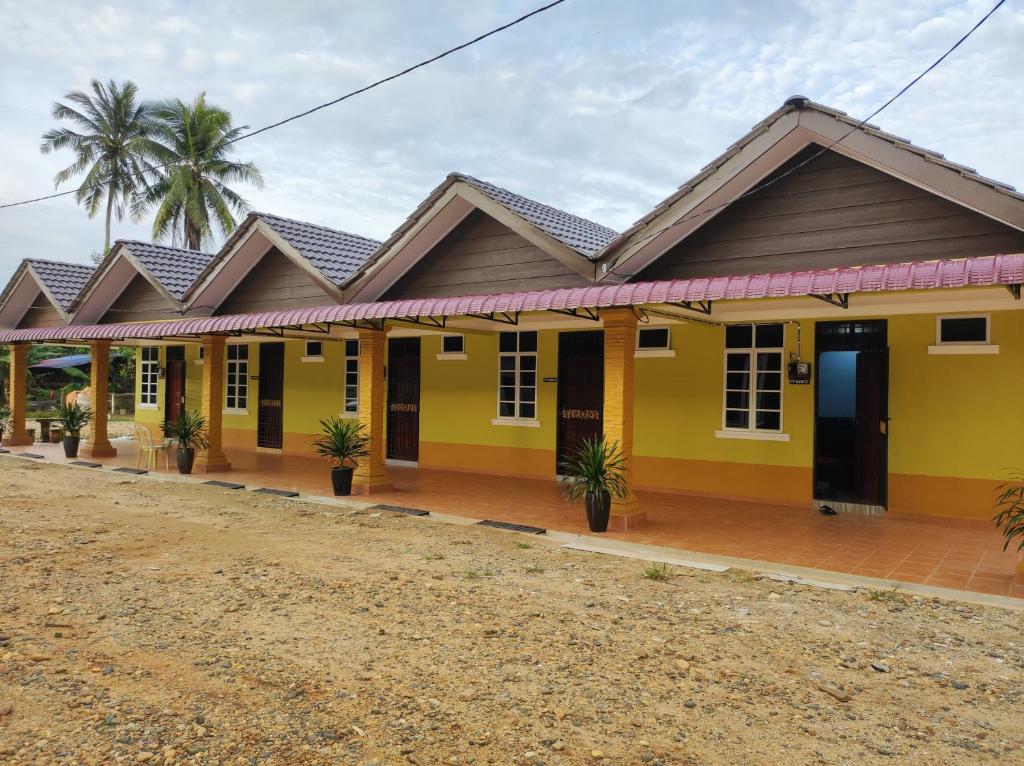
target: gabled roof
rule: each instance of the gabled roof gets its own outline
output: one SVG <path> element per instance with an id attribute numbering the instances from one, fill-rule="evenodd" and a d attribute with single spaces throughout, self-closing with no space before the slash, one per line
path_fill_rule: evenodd
<path id="1" fill-rule="evenodd" d="M 69 263 L 38 259 L 26 259 L 24 262 L 36 276 L 44 289 L 48 292 L 56 302 L 56 308 L 66 312 L 75 298 L 94 271 L 94 267 L 86 264 Z"/>
<path id="2" fill-rule="evenodd" d="M 29 308 L 29 302 L 33 301 L 40 291 L 66 322 L 69 317 L 69 310 L 73 300 L 94 270 L 92 266 L 39 259 L 24 259 L 0 295 L 0 314 L 5 322 L 15 323 L 21 319 Z M 31 279 L 33 283 L 26 283 L 25 279 Z M 13 300 L 18 305 L 9 305 Z"/>
<path id="3" fill-rule="evenodd" d="M 303 222 L 266 213 L 254 212 L 252 216 L 266 223 L 333 283 L 339 286 L 358 269 L 382 245 L 380 241 L 311 223 Z"/>
<path id="4" fill-rule="evenodd" d="M 593 258 L 601 249 L 619 235 L 615 230 L 595 222 L 525 197 L 498 186 L 462 173 L 452 173 L 448 177 L 458 179 L 470 184 L 505 207 L 586 257 Z"/>
<path id="5" fill-rule="evenodd" d="M 181 301 L 197 277 L 216 256 L 213 254 L 132 240 L 118 240 L 176 300 Z"/>
<path id="6" fill-rule="evenodd" d="M 598 256 L 602 264 L 601 272 L 624 271 L 633 275 L 705 223 L 804 148 L 815 143 L 1013 227 L 1024 231 L 1024 196 L 1009 185 L 981 176 L 974 169 L 949 161 L 940 153 L 920 147 L 906 139 L 861 122 L 843 112 L 795 95 L 707 165 L 602 249 Z M 623 270 L 624 261 L 635 257 L 637 262 Z"/>
<path id="7" fill-rule="evenodd" d="M 321 306 L 254 313 L 177 319 L 168 321 L 0 330 L 0 342 L 108 339 L 158 339 L 214 333 L 243 332 L 264 329 L 298 329 L 303 326 L 330 323 L 353 324 L 385 320 L 475 316 L 489 314 L 646 306 L 708 301 L 821 296 L 1004 286 L 1019 286 L 1024 280 L 1024 254 L 819 270 L 630 283 L 495 294 L 411 299 Z M 1005 293 L 1005 301 L 1012 302 L 1010 295 Z"/>
<path id="8" fill-rule="evenodd" d="M 432 191 L 346 284 L 346 297 L 379 296 L 475 208 L 483 211 L 589 280 L 594 278 L 594 260 L 600 250 L 617 237 L 616 231 L 595 222 L 525 197 L 498 186 L 462 173 L 452 172 Z M 408 248 L 419 237 L 419 244 Z M 398 265 L 389 264 L 397 258 Z"/>

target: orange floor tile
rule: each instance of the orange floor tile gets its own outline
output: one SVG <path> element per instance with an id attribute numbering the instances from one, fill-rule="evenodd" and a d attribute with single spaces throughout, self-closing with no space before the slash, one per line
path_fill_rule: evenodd
<path id="1" fill-rule="evenodd" d="M 610 538 L 804 567 L 1024 598 L 1024 587 L 1012 585 L 1017 554 L 1002 552 L 1002 539 L 990 522 L 901 514 L 878 517 L 847 514 L 826 517 L 810 510 L 644 491 L 639 497 L 647 514 L 647 524 L 629 532 L 607 532 Z M 582 504 L 566 504 L 557 482 L 438 470 L 388 467 L 395 488 L 369 497 L 373 501 L 482 519 L 491 518 L 569 532 L 587 532 Z M 248 486 L 295 490 L 304 494 L 329 495 L 331 491 L 327 461 L 237 449 L 227 451 L 233 470 L 210 476 Z M 134 441 L 117 440 L 118 457 L 94 461 L 132 467 L 137 463 Z M 59 463 L 65 461 L 60 445 L 36 445 L 30 448 L 14 448 L 12 452 L 31 451 Z"/>

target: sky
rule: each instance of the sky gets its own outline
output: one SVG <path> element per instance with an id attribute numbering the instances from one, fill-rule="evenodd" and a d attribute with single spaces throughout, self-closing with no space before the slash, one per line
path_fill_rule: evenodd
<path id="1" fill-rule="evenodd" d="M 255 161 L 267 179 L 264 189 L 237 186 L 252 208 L 384 240 L 451 171 L 464 172 L 622 231 L 795 93 L 864 118 L 932 62 L 989 9 L 995 0 L 860 0 L 791 2 L 780 0 L 572 0 L 459 54 L 349 101 L 237 145 L 237 159 Z M 0 105 L 0 203 L 52 193 L 54 174 L 72 162 L 71 153 L 39 154 L 40 136 L 55 123 L 51 103 L 96 78 L 135 81 L 144 99 L 193 98 L 200 92 L 232 113 L 235 124 L 256 128 L 346 93 L 543 5 L 542 0 L 456 0 L 329 2 L 251 0 L 231 3 L 147 0 L 118 3 L 0 0 Z M 1017 188 L 1024 187 L 1024 1 L 1010 0 L 965 46 L 872 122 Z M 68 197 L 0 211 L 0 286 L 25 257 L 84 262 L 103 247 L 103 215 L 92 219 Z M 114 238 L 151 240 L 150 219 L 114 221 Z"/>

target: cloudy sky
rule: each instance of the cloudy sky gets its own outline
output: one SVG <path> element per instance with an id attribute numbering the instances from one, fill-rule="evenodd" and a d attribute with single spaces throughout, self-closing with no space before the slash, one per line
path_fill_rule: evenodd
<path id="1" fill-rule="evenodd" d="M 621 230 L 796 92 L 860 117 L 870 113 L 942 52 L 988 10 L 995 0 L 803 0 L 707 0 L 570 0 L 562 5 L 469 50 L 379 89 L 237 146 L 239 157 L 256 162 L 267 180 L 264 190 L 240 188 L 254 208 L 384 239 L 450 170 L 466 172 Z M 201 91 L 233 113 L 236 124 L 257 127 L 338 96 L 542 5 L 541 0 L 376 0 L 372 3 L 249 0 L 228 3 L 152 0 L 118 3 L 0 1 L 4 31 L 0 38 L 0 203 L 52 192 L 54 173 L 71 162 L 70 155 L 39 155 L 40 134 L 53 125 L 51 103 L 70 89 L 86 89 L 91 78 L 133 79 L 147 98 L 193 97 Z M 874 121 L 882 127 L 1018 187 L 1024 186 L 1024 3 L 1010 1 L 953 57 Z M 66 198 L 0 211 L 0 285 L 24 256 L 84 262 L 102 246 L 103 226 Z M 115 222 L 115 237 L 148 239 L 150 220 Z"/>

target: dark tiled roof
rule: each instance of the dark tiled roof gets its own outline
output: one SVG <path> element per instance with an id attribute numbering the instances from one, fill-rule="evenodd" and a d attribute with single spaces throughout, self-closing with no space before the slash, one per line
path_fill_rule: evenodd
<path id="1" fill-rule="evenodd" d="M 82 289 L 94 271 L 94 266 L 82 264 L 33 259 L 26 259 L 26 263 L 31 265 L 32 269 L 59 304 L 60 309 L 67 311 L 74 299 Z"/>
<path id="2" fill-rule="evenodd" d="M 253 213 L 253 215 L 263 221 L 307 259 L 332 283 L 340 285 L 368 260 L 382 243 L 376 240 L 313 224 L 264 213 Z"/>
<path id="3" fill-rule="evenodd" d="M 489 183 L 461 173 L 453 173 L 451 177 L 455 177 L 469 184 L 553 237 L 590 259 L 619 234 L 615 230 L 589 220 L 530 199 Z"/>
<path id="4" fill-rule="evenodd" d="M 181 301 L 189 288 L 215 256 L 215 254 L 171 247 L 138 241 L 120 241 L 129 251 L 177 301 Z"/>

